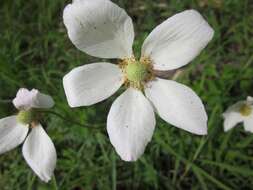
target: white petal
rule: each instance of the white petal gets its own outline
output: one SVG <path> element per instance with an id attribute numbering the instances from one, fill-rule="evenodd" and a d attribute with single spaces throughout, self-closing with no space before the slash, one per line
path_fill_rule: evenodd
<path id="1" fill-rule="evenodd" d="M 50 108 L 54 106 L 54 101 L 51 96 L 41 93 L 38 90 L 34 89 L 30 92 L 37 92 L 37 94 L 34 100 L 33 105 L 34 108 Z"/>
<path id="2" fill-rule="evenodd" d="M 224 131 L 227 131 L 231 129 L 236 126 L 236 125 L 244 120 L 240 113 L 236 112 L 228 112 L 223 114 L 224 120 Z"/>
<path id="3" fill-rule="evenodd" d="M 241 115 L 239 111 L 242 105 L 246 103 L 246 101 L 240 101 L 235 104 L 234 104 L 227 109 L 223 114 L 224 122 L 224 131 L 227 131 L 236 126 L 236 125 L 244 120 L 243 116 Z"/>
<path id="4" fill-rule="evenodd" d="M 28 89 L 22 88 L 17 92 L 17 94 L 14 100 L 13 101 L 14 106 L 18 109 L 27 110 L 31 108 L 49 108 L 53 107 L 54 103 L 54 102 L 51 96 L 47 95 L 44 94 L 35 89 L 32 89 L 30 92 Z"/>
<path id="5" fill-rule="evenodd" d="M 64 76 L 63 83 L 68 102 L 71 107 L 88 106 L 99 102 L 104 100 L 109 97 L 117 91 L 123 83 L 123 74 L 118 66 L 108 63 L 94 63 L 75 68 L 71 72 Z"/>
<path id="6" fill-rule="evenodd" d="M 153 109 L 149 102 L 140 91 L 130 88 L 124 92 L 121 96 L 116 99 L 111 108 L 107 120 L 107 129 L 111 142 L 120 156 L 122 160 L 129 161 L 135 161 L 142 155 L 144 151 L 146 146 L 151 139 L 154 131 L 155 123 L 155 117 Z"/>
<path id="7" fill-rule="evenodd" d="M 253 114 L 251 114 L 251 115 L 245 118 L 244 121 L 244 127 L 245 131 L 247 131 L 253 133 Z"/>
<path id="8" fill-rule="evenodd" d="M 142 55 L 150 57 L 153 61 L 155 70 L 170 70 L 179 68 L 185 65 L 195 58 L 200 52 L 208 43 L 212 39 L 214 32 L 213 30 L 200 14 L 194 10 L 187 10 L 171 17 L 155 28 L 147 38 L 144 42 L 142 49 Z"/>
<path id="9" fill-rule="evenodd" d="M 1 119 L 0 120 L 0 154 L 4 153 L 16 147 L 22 143 L 27 135 L 29 129 L 27 125 L 24 125 L 17 122 L 17 120 L 16 116 L 11 116 Z"/>
<path id="10" fill-rule="evenodd" d="M 132 46 L 134 38 L 134 31 L 132 21 L 125 11 L 119 7 L 115 4 L 108 0 L 75 0 L 70 4 L 65 7 L 63 15 L 64 23 L 67 29 L 69 38 L 76 47 L 82 51 L 93 56 L 104 58 L 119 58 L 130 57 L 132 54 Z"/>
<path id="11" fill-rule="evenodd" d="M 17 92 L 15 99 L 13 101 L 14 106 L 18 109 L 24 109 L 26 110 L 31 108 L 33 103 L 34 97 L 36 96 L 36 92 L 31 93 L 28 89 L 22 88 Z"/>
<path id="12" fill-rule="evenodd" d="M 204 106 L 202 102 L 195 92 L 188 87 L 184 85 L 178 83 L 174 81 L 166 80 L 157 78 L 157 79 L 148 83 L 148 87 L 145 90 L 145 94 L 151 101 L 156 109 L 156 110 L 162 119 L 175 126 L 181 128 L 185 130 L 199 135 L 203 135 L 207 134 L 207 117 Z"/>
<path id="13" fill-rule="evenodd" d="M 253 104 L 253 97 L 249 96 L 247 98 L 247 102 L 250 102 L 248 103 Z"/>
<path id="14" fill-rule="evenodd" d="M 39 125 L 33 128 L 31 132 L 26 139 L 22 149 L 23 155 L 28 164 L 39 177 L 42 181 L 48 182 L 50 180 L 56 165 L 56 158 L 57 160 L 56 151 L 53 143 L 40 124 Z"/>

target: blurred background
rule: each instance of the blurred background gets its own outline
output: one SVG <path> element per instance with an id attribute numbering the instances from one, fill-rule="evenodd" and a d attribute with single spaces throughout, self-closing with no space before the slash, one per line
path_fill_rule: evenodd
<path id="1" fill-rule="evenodd" d="M 204 102 L 209 116 L 208 135 L 203 137 L 197 136 L 171 126 L 163 121 L 158 116 L 155 133 L 144 154 L 137 162 L 129 163 L 120 160 L 109 141 L 106 129 L 106 118 L 112 102 L 124 89 L 120 91 L 108 100 L 93 106 L 71 109 L 67 104 L 62 85 L 62 77 L 72 69 L 77 66 L 102 60 L 89 56 L 75 48 L 68 38 L 62 19 L 63 9 L 71 0 L 1 0 L 0 9 L 0 119 L 17 112 L 12 104 L 8 100 L 14 98 L 19 87 L 36 88 L 44 93 L 52 95 L 56 103 L 53 111 L 58 113 L 67 120 L 62 119 L 56 115 L 48 114 L 42 122 L 46 130 L 56 146 L 58 157 L 57 166 L 55 171 L 56 185 L 52 182 L 45 184 L 36 178 L 22 156 L 21 147 L 0 156 L 0 190 L 19 190 L 28 189 L 49 190 L 58 188 L 60 190 L 117 190 L 200 189 L 253 189 L 253 135 L 244 131 L 241 125 L 226 133 L 223 132 L 223 120 L 221 115 L 228 106 L 253 94 L 253 0 L 121 0 L 114 0 L 120 7 L 124 8 L 133 19 L 135 28 L 136 37 L 134 47 L 135 52 L 140 53 L 141 44 L 153 28 L 172 15 L 186 9 L 196 9 L 203 15 L 216 32 L 213 39 L 200 55 L 184 69 L 177 80 L 193 88 Z M 87 125 L 86 127 L 75 124 L 72 120 Z"/>

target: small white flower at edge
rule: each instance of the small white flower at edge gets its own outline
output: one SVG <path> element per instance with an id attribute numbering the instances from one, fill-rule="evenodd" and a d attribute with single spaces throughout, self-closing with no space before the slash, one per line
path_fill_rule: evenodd
<path id="1" fill-rule="evenodd" d="M 109 0 L 75 0 L 65 7 L 63 15 L 64 23 L 67 29 L 69 38 L 76 47 L 82 51 L 90 55 L 102 58 L 116 58 L 120 60 L 118 65 L 113 64 L 106 62 L 95 63 L 81 66 L 74 69 L 64 77 L 63 82 L 68 102 L 71 107 L 89 106 L 102 101 L 114 94 L 124 83 L 128 88 L 123 94 L 116 99 L 111 108 L 107 120 L 107 129 L 109 136 L 111 142 L 122 159 L 126 161 L 136 161 L 143 153 L 147 144 L 151 140 L 154 130 L 156 121 L 154 111 L 164 120 L 173 125 L 198 135 L 203 135 L 207 134 L 207 115 L 203 104 L 199 97 L 190 88 L 171 80 L 165 80 L 155 76 L 155 70 L 164 71 L 177 69 L 187 64 L 197 56 L 213 37 L 214 31 L 199 13 L 194 10 L 188 10 L 175 15 L 165 21 L 154 29 L 144 42 L 142 49 L 142 54 L 140 60 L 136 60 L 133 54 L 132 47 L 134 39 L 134 33 L 133 24 L 131 19 L 124 10 Z"/>
<path id="2" fill-rule="evenodd" d="M 243 101 L 240 101 L 233 105 L 229 107 L 225 113 L 223 113 L 224 121 L 224 131 L 227 131 L 231 129 L 237 125 L 239 123 L 243 123 L 245 131 L 252 132 L 253 134 L 253 98 L 251 97 L 247 97 L 247 100 Z"/>
<path id="3" fill-rule="evenodd" d="M 30 91 L 21 87 L 13 101 L 14 106 L 19 110 L 19 114 L 0 119 L 0 155 L 16 147 L 24 142 L 22 149 L 23 155 L 25 159 L 28 164 L 32 169 L 39 177 L 42 181 L 47 182 L 50 180 L 56 165 L 57 156 L 56 155 L 56 151 L 53 143 L 42 127 L 38 121 L 40 114 L 35 109 L 45 109 L 53 107 L 54 103 L 53 99 L 49 96 L 41 93 L 38 90 L 34 89 Z M 28 135 L 29 128 L 31 128 L 31 131 Z"/>

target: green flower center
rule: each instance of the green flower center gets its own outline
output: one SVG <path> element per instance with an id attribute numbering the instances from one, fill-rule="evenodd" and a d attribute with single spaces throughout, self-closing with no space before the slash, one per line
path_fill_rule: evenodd
<path id="1" fill-rule="evenodd" d="M 36 117 L 36 113 L 32 110 L 28 110 L 26 111 L 20 111 L 17 116 L 17 118 L 18 122 L 19 122 L 23 124 L 31 124 L 34 120 L 35 122 Z"/>
<path id="2" fill-rule="evenodd" d="M 137 83 L 144 81 L 148 76 L 148 69 L 146 65 L 144 64 L 139 63 L 141 62 L 137 62 L 133 63 L 129 63 L 126 67 L 126 71 L 127 79 L 132 82 Z"/>
<path id="3" fill-rule="evenodd" d="M 147 57 L 141 57 L 139 61 L 135 61 L 137 60 L 133 57 L 128 58 L 123 59 L 119 62 L 119 66 L 124 74 L 124 82 L 127 87 L 132 87 L 139 90 L 143 90 L 146 83 L 153 79 L 154 78 L 154 74 L 151 60 Z"/>
<path id="4" fill-rule="evenodd" d="M 241 115 L 245 116 L 249 116 L 252 112 L 252 109 L 249 105 L 245 104 L 243 105 L 242 105 L 239 111 L 240 111 Z"/>

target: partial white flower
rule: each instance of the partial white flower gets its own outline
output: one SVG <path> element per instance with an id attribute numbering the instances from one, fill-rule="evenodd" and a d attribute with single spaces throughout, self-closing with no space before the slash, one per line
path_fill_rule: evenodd
<path id="1" fill-rule="evenodd" d="M 233 105 L 229 107 L 225 113 L 223 113 L 224 121 L 224 131 L 227 131 L 234 127 L 239 123 L 243 123 L 245 131 L 252 132 L 253 132 L 253 98 L 251 97 L 247 97 L 247 100 L 244 101 L 240 101 Z"/>
<path id="2" fill-rule="evenodd" d="M 56 155 L 56 151 L 53 143 L 42 127 L 38 120 L 39 115 L 35 109 L 51 108 L 54 104 L 54 100 L 49 96 L 41 93 L 38 90 L 34 89 L 30 91 L 26 89 L 22 88 L 18 92 L 15 99 L 14 98 L 13 103 L 20 112 L 16 115 L 7 117 L 0 120 L 0 154 L 4 153 L 11 150 L 19 145 L 24 142 L 23 149 L 23 155 L 28 164 L 39 177 L 42 181 L 47 182 L 50 180 L 56 165 L 57 156 Z M 28 134 L 29 126 L 31 130 L 30 134 Z"/>
<path id="3" fill-rule="evenodd" d="M 155 70 L 171 70 L 179 68 L 187 64 L 195 58 L 213 37 L 214 31 L 199 13 L 194 10 L 188 10 L 175 15 L 165 21 L 154 29 L 145 41 L 142 47 L 142 56 L 140 60 L 136 60 L 132 52 L 134 33 L 132 21 L 125 11 L 109 0 L 75 0 L 65 7 L 63 15 L 64 23 L 67 29 L 68 35 L 73 44 L 82 51 L 88 54 L 102 58 L 120 58 L 119 65 L 104 62 L 85 65 L 74 69 L 63 78 L 63 83 L 68 102 L 71 107 L 89 106 L 102 101 L 112 95 L 124 84 L 129 87 L 122 95 L 115 100 L 110 110 L 107 121 L 107 129 L 111 142 L 122 159 L 128 161 L 136 161 L 143 153 L 146 146 L 151 139 L 155 128 L 155 121 L 154 110 L 167 122 L 178 127 L 198 135 L 203 135 L 207 134 L 207 115 L 203 104 L 198 96 L 189 88 L 174 81 L 161 79 L 155 76 Z"/>
<path id="4" fill-rule="evenodd" d="M 14 106 L 18 109 L 23 110 L 28 110 L 32 108 L 50 108 L 54 106 L 54 102 L 52 98 L 50 96 L 40 93 L 38 90 L 34 89 L 33 88 L 30 92 L 28 89 L 22 88 L 17 92 L 17 94 L 14 100 L 13 101 Z"/>

